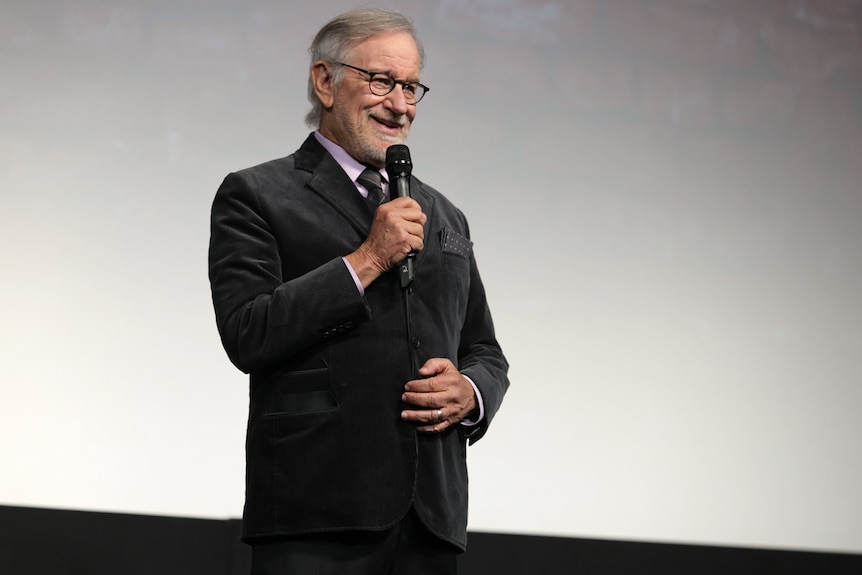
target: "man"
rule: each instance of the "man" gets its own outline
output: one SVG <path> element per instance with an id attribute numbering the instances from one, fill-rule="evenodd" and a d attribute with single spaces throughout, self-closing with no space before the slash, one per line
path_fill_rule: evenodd
<path id="1" fill-rule="evenodd" d="M 508 387 L 507 363 L 498 344 L 473 254 L 466 219 L 443 195 L 414 177 L 410 180 L 411 197 L 397 197 L 377 205 L 369 199 L 389 187 L 384 173 L 387 147 L 405 142 L 426 87 L 418 82 L 424 56 L 411 23 L 400 14 L 383 10 L 357 10 L 338 17 L 323 27 L 313 42 L 309 83 L 310 125 L 318 127 L 293 155 L 226 176 L 213 204 L 209 270 L 218 328 L 227 353 L 237 367 L 250 374 L 250 410 L 247 437 L 247 485 L 242 537 L 252 545 L 253 573 L 455 573 L 455 557 L 466 545 L 467 499 L 466 444 L 483 436 Z M 402 286 L 397 268 L 411 252 L 415 253 L 413 282 Z"/>

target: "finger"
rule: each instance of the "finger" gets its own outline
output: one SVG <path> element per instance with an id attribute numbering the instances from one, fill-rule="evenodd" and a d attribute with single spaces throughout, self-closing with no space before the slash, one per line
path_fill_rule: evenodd
<path id="1" fill-rule="evenodd" d="M 451 383 L 446 381 L 446 378 L 435 376 L 428 378 L 408 381 L 405 387 L 405 391 L 424 394 L 433 393 L 438 393 L 443 392 L 449 388 Z"/>
<path id="2" fill-rule="evenodd" d="M 436 424 L 446 420 L 444 408 L 428 408 L 424 409 L 404 410 L 401 413 L 402 419 L 426 424 Z"/>
<path id="3" fill-rule="evenodd" d="M 419 391 L 421 392 L 406 392 L 402 394 L 402 401 L 414 406 L 428 408 L 435 408 L 441 405 L 448 403 L 448 397 L 442 393 L 429 391 L 425 392 Z"/>
<path id="4" fill-rule="evenodd" d="M 417 201 L 411 197 L 407 196 L 401 197 L 394 197 L 388 202 L 381 204 L 381 207 L 386 206 L 390 206 L 394 208 L 421 208 Z"/>
<path id="5" fill-rule="evenodd" d="M 409 243 L 417 240 L 424 241 L 424 229 L 420 224 L 407 220 L 398 220 L 391 222 L 387 222 L 388 226 L 384 228 L 383 234 L 393 243 Z"/>
<path id="6" fill-rule="evenodd" d="M 444 421 L 443 408 L 430 409 L 428 413 L 429 421 L 435 424 Z"/>
<path id="7" fill-rule="evenodd" d="M 424 227 L 427 217 L 418 205 L 416 208 L 409 207 L 404 210 L 401 214 L 402 218 L 417 224 L 418 225 Z"/>
<path id="8" fill-rule="evenodd" d="M 439 430 L 443 429 L 449 425 L 449 418 L 446 414 L 445 408 L 432 408 L 434 409 L 412 410 L 406 410 L 402 412 L 401 416 L 403 420 L 410 421 L 420 424 L 417 429 L 429 431 L 432 430 Z"/>
<path id="9" fill-rule="evenodd" d="M 404 219 L 404 230 L 408 232 L 410 235 L 418 238 L 424 240 L 424 225 L 420 222 Z"/>
<path id="10" fill-rule="evenodd" d="M 376 210 L 375 215 L 379 214 L 384 216 L 389 215 L 396 214 L 403 219 L 407 219 L 413 221 L 424 224 L 427 218 L 418 202 L 410 198 L 394 198 L 391 201 L 384 203 Z"/>
<path id="11" fill-rule="evenodd" d="M 409 222 L 404 225 L 403 231 L 407 234 L 405 240 L 411 243 L 418 243 L 419 246 L 424 246 L 424 229 L 421 225 L 414 223 L 409 223 Z"/>
<path id="12" fill-rule="evenodd" d="M 447 428 L 451 423 L 447 417 L 446 417 L 442 408 L 437 408 L 439 409 L 431 410 L 432 414 L 430 424 L 417 427 L 418 431 L 433 433 L 439 432 Z"/>
<path id="13" fill-rule="evenodd" d="M 426 393 L 437 392 L 441 393 L 446 392 L 450 394 L 456 393 L 461 386 L 462 381 L 465 381 L 462 375 L 456 371 L 448 371 L 420 379 L 408 381 L 405 385 L 405 391 Z"/>
<path id="14" fill-rule="evenodd" d="M 454 370 L 454 365 L 448 358 L 429 358 L 419 370 L 419 375 L 428 376 L 442 373 L 451 369 Z"/>

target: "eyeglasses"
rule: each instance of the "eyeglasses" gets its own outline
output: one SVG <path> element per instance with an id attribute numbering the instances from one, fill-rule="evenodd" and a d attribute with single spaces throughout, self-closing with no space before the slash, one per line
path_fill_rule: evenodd
<path id="1" fill-rule="evenodd" d="M 401 85 L 406 104 L 415 104 L 419 102 L 430 89 L 426 86 L 420 83 L 395 80 L 391 75 L 385 72 L 375 72 L 366 70 L 341 62 L 334 62 L 334 63 L 357 71 L 364 74 L 368 75 L 369 86 L 372 93 L 378 96 L 385 96 L 392 92 L 396 85 Z"/>

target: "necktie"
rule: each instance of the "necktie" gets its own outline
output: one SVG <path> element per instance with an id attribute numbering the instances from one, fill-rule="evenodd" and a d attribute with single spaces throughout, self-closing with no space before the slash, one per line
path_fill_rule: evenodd
<path id="1" fill-rule="evenodd" d="M 383 200 L 384 196 L 382 188 L 382 178 L 378 171 L 371 168 L 367 168 L 358 176 L 357 181 L 369 192 L 366 200 L 371 211 L 374 212 Z"/>

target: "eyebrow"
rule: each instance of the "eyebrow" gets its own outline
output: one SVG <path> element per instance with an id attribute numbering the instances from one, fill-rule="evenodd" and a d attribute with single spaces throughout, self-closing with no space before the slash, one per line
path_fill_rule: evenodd
<path id="1" fill-rule="evenodd" d="M 367 71 L 373 74 L 378 73 L 386 74 L 395 80 L 400 82 L 415 83 L 420 83 L 420 79 L 413 79 L 399 80 L 397 76 L 390 70 L 378 70 L 370 69 Z"/>

